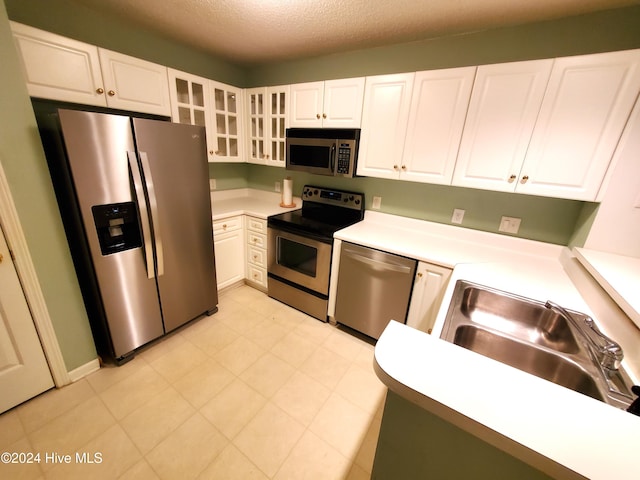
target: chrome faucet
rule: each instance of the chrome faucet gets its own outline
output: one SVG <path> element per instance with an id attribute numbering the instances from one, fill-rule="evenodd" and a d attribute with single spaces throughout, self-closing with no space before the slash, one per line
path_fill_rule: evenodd
<path id="1" fill-rule="evenodd" d="M 566 309 L 551 301 L 547 301 L 544 306 L 559 313 L 577 329 L 587 341 L 594 352 L 601 366 L 607 371 L 614 372 L 619 369 L 623 356 L 623 352 L 621 346 L 601 332 L 590 317 L 586 317 L 582 326 Z M 592 333 L 597 336 L 598 341 L 595 341 Z M 590 330 L 584 330 L 586 326 Z"/>

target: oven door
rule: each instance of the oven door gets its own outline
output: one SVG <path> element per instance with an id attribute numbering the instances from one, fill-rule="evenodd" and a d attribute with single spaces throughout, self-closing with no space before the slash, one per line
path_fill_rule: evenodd
<path id="1" fill-rule="evenodd" d="M 268 227 L 268 272 L 283 279 L 324 295 L 328 295 L 332 243 L 323 242 L 300 234 L 293 233 L 275 228 Z"/>

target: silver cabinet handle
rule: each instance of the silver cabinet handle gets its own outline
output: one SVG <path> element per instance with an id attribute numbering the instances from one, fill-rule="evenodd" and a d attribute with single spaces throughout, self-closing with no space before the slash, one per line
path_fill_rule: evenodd
<path id="1" fill-rule="evenodd" d="M 134 185 L 134 189 L 136 198 L 140 212 L 141 226 L 143 235 L 144 245 L 145 260 L 147 271 L 147 276 L 150 280 L 155 277 L 155 272 L 153 262 L 153 253 L 151 233 L 147 205 L 144 194 L 144 190 L 140 171 L 135 152 L 131 151 L 127 151 L 127 155 Z"/>
<path id="2" fill-rule="evenodd" d="M 159 219 L 157 201 L 149 161 L 146 152 L 140 151 L 140 158 L 145 178 L 151 213 L 151 219 L 155 236 L 157 267 L 157 275 L 160 276 L 164 274 L 164 265 L 163 250 L 161 234 L 161 229 Z"/>

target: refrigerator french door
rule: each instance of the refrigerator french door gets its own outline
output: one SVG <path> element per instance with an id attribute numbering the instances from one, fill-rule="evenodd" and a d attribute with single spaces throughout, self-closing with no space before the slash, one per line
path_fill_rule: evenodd
<path id="1" fill-rule="evenodd" d="M 77 203 L 75 207 L 84 232 L 71 232 L 85 237 L 85 259 L 74 262 L 85 266 L 79 274 L 80 282 L 94 284 L 92 288 L 81 285 L 90 317 L 99 354 L 121 363 L 130 357 L 135 349 L 204 314 L 211 314 L 217 310 L 217 297 L 205 133 L 203 128 L 148 119 L 74 110 L 58 110 L 59 119 L 70 178 Z"/>

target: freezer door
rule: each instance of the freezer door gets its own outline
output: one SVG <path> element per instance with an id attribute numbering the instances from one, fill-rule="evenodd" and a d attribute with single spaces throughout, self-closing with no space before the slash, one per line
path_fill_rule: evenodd
<path id="1" fill-rule="evenodd" d="M 158 265 L 157 278 L 165 327 L 167 332 L 205 313 L 215 311 L 218 302 L 215 272 L 209 179 L 205 132 L 201 127 L 134 118 L 133 122 L 139 156 L 149 195 L 149 206 L 157 248 Z"/>
<path id="2" fill-rule="evenodd" d="M 119 357 L 164 334 L 155 280 L 149 278 L 144 245 L 140 229 L 140 240 L 130 240 L 139 246 L 117 248 L 117 236 L 134 222 L 140 208 L 135 202 L 127 152 L 135 149 L 130 117 L 60 109 L 59 114 L 65 146 L 86 233 L 115 356 Z M 114 237 L 105 251 L 105 235 Z"/>

